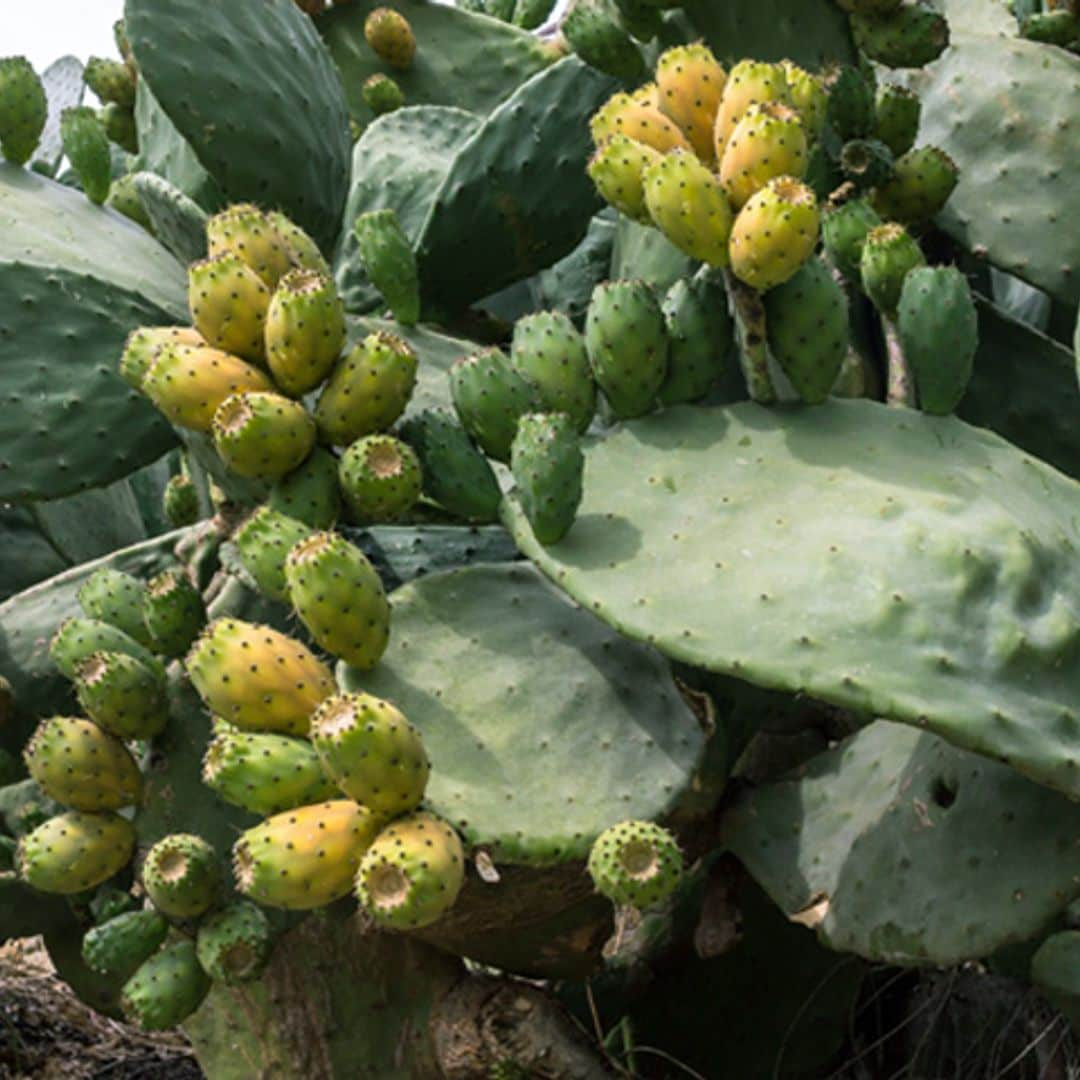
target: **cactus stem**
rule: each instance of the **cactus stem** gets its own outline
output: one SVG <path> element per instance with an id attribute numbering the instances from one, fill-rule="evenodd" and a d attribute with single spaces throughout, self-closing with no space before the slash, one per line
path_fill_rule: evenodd
<path id="1" fill-rule="evenodd" d="M 909 365 L 902 349 L 896 324 L 894 320 L 882 317 L 886 345 L 888 374 L 887 403 L 891 406 L 915 408 L 915 391 Z"/>
<path id="2" fill-rule="evenodd" d="M 760 293 L 737 279 L 729 270 L 724 270 L 724 278 L 738 333 L 740 363 L 751 399 L 760 404 L 772 404 L 778 399 L 769 371 L 765 311 Z"/>

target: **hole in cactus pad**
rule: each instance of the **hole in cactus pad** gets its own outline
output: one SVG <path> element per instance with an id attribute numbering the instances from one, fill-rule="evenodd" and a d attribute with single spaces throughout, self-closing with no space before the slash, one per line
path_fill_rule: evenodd
<path id="1" fill-rule="evenodd" d="M 931 788 L 931 796 L 935 804 L 946 809 L 954 804 L 957 794 L 956 784 L 941 777 L 936 777 Z"/>

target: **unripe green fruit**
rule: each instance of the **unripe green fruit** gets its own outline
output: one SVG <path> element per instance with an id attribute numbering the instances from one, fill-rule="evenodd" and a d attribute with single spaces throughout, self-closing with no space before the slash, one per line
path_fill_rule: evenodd
<path id="1" fill-rule="evenodd" d="M 139 148 L 137 127 L 133 107 L 110 103 L 101 110 L 98 118 L 108 139 L 130 154 L 137 154 Z M 111 206 L 124 205 L 128 207 L 124 212 L 145 227 L 148 231 L 152 231 L 152 225 L 133 186 L 117 187 L 126 181 L 131 186 L 130 175 L 112 181 L 106 203 Z M 122 203 L 118 192 L 128 191 L 128 198 Z"/>
<path id="2" fill-rule="evenodd" d="M 959 176 L 957 167 L 945 152 L 935 147 L 923 147 L 909 151 L 895 162 L 892 177 L 874 193 L 873 202 L 876 210 L 888 219 L 915 224 L 931 220 L 945 205 L 956 186 Z"/>
<path id="3" fill-rule="evenodd" d="M 144 962 L 126 983 L 122 992 L 121 1005 L 128 1020 L 145 1030 L 161 1030 L 175 1027 L 197 1010 L 210 989 L 211 981 L 198 963 L 194 944 L 187 940 L 181 940 L 167 945 Z"/>
<path id="4" fill-rule="evenodd" d="M 106 622 L 118 628 L 147 648 L 152 647 L 153 642 L 143 620 L 143 609 L 146 587 L 140 580 L 124 572 L 104 567 L 91 574 L 79 589 L 77 594 L 80 605 L 90 618 Z"/>
<path id="5" fill-rule="evenodd" d="M 855 44 L 872 60 L 893 68 L 916 68 L 925 66 L 939 57 L 948 46 L 950 38 L 949 25 L 944 16 L 934 10 L 912 4 L 906 4 L 884 14 L 869 14 L 853 13 L 850 20 Z"/>
<path id="6" fill-rule="evenodd" d="M 163 512 L 170 525 L 174 528 L 190 526 L 199 520 L 200 513 L 197 489 L 189 477 L 179 474 L 170 478 L 163 492 Z"/>
<path id="7" fill-rule="evenodd" d="M 822 223 L 822 237 L 825 250 L 833 264 L 850 280 L 856 282 L 860 281 L 860 268 L 863 249 L 867 234 L 874 228 L 883 224 L 882 220 L 866 200 L 856 198 L 837 207 L 827 207 Z"/>
<path id="8" fill-rule="evenodd" d="M 900 157 L 913 147 L 918 131 L 921 114 L 921 104 L 917 94 L 905 87 L 887 82 L 879 88 L 876 99 L 875 114 L 875 137 L 887 145 L 895 157 Z"/>
<path id="9" fill-rule="evenodd" d="M 103 103 L 112 102 L 129 108 L 134 106 L 136 81 L 132 71 L 124 62 L 93 56 L 88 59 L 83 72 L 83 80 L 90 89 Z"/>
<path id="10" fill-rule="evenodd" d="M 64 153 L 78 177 L 84 192 L 91 201 L 100 205 L 107 199 L 112 179 L 111 155 L 108 137 L 94 110 L 86 105 L 62 110 L 60 127 Z"/>
<path id="11" fill-rule="evenodd" d="M 90 929 L 83 939 L 82 958 L 90 969 L 100 974 L 127 978 L 160 947 L 168 934 L 169 923 L 155 910 L 139 910 L 122 913 Z"/>
<path id="12" fill-rule="evenodd" d="M 22 165 L 29 161 L 38 145 L 48 115 L 48 102 L 41 80 L 25 57 L 16 56 L 0 59 L 0 151 L 6 159 L 16 165 Z"/>
<path id="13" fill-rule="evenodd" d="M 215 849 L 198 835 L 177 833 L 164 837 L 152 846 L 147 854 L 141 870 L 141 880 L 148 896 L 158 910 L 168 917 L 178 919 L 190 919 L 202 914 L 216 903 L 221 887 L 221 869 Z"/>
<path id="14" fill-rule="evenodd" d="M 597 890 L 620 906 L 632 906 L 640 909 L 652 906 L 669 896 L 677 886 L 683 872 L 683 858 L 674 837 L 665 829 L 650 822 L 627 821 L 605 830 L 595 841 L 588 860 L 588 869 Z"/>
<path id="15" fill-rule="evenodd" d="M 143 603 L 144 621 L 156 651 L 170 657 L 178 657 L 186 652 L 206 624 L 206 612 L 201 595 L 181 570 L 171 568 L 156 576 L 147 585 Z"/>
<path id="16" fill-rule="evenodd" d="M 415 451 L 408 445 L 389 435 L 369 435 L 357 440 L 346 451 L 339 463 L 340 487 L 346 503 L 358 523 L 391 522 L 407 514 L 420 498 L 422 487 L 421 467 Z"/>
<path id="17" fill-rule="evenodd" d="M 846 179 L 852 183 L 856 191 L 862 192 L 887 182 L 892 175 L 894 162 L 891 152 L 885 144 L 876 139 L 856 139 L 846 143 L 841 152 L 840 165 Z"/>
<path id="18" fill-rule="evenodd" d="M 583 61 L 596 69 L 626 82 L 635 82 L 644 77 L 646 71 L 645 60 L 640 50 L 618 21 L 612 8 L 605 0 L 576 0 L 562 24 L 562 31 L 571 48 Z"/>
<path id="19" fill-rule="evenodd" d="M 230 985 L 246 982 L 259 976 L 270 956 L 274 937 L 269 922 L 263 911 L 256 904 L 240 899 L 207 918 L 199 926 L 196 947 L 200 965 L 214 980 Z"/>
<path id="20" fill-rule="evenodd" d="M 914 268 L 926 264 L 918 244 L 902 226 L 895 223 L 889 223 L 871 230 L 867 235 L 860 264 L 862 288 L 877 308 L 884 316 L 893 317 L 899 300 L 905 276 Z"/>
<path id="21" fill-rule="evenodd" d="M 212 426 L 215 449 L 229 470 L 243 477 L 257 479 L 277 479 L 296 469 L 306 458 L 315 444 L 316 434 L 315 421 L 301 404 L 282 395 L 265 392 L 244 392 L 228 396 L 215 411 Z"/>
<path id="22" fill-rule="evenodd" d="M 112 877 L 130 861 L 135 845 L 135 830 L 130 822 L 114 812 L 91 813 L 71 811 L 46 820 L 21 838 L 16 853 L 17 870 L 21 879 L 34 888 L 47 893 L 72 894 L 91 889 Z"/>
<path id="23" fill-rule="evenodd" d="M 326 450 L 317 446 L 299 467 L 277 481 L 271 489 L 266 501 L 268 507 L 316 529 L 327 529 L 332 527 L 339 516 L 341 504 L 337 473 L 337 459 Z"/>
<path id="24" fill-rule="evenodd" d="M 561 412 L 568 414 L 579 433 L 588 429 L 596 410 L 596 386 L 590 366 L 585 340 L 567 316 L 560 312 L 539 312 L 519 319 L 515 325 L 510 360 L 512 368 L 535 388 L 540 403 L 538 411 Z"/>
<path id="25" fill-rule="evenodd" d="M 95 652 L 117 652 L 129 655 L 140 661 L 160 676 L 164 677 L 164 668 L 160 661 L 151 651 L 117 628 L 100 620 L 76 618 L 71 618 L 62 623 L 50 643 L 49 656 L 64 676 L 70 680 L 76 679 L 79 663 Z"/>
<path id="26" fill-rule="evenodd" d="M 842 141 L 866 138 L 872 134 L 876 122 L 873 90 L 856 67 L 846 66 L 839 70 L 830 87 L 826 118 Z"/>
<path id="27" fill-rule="evenodd" d="M 364 102 L 377 117 L 397 110 L 405 105 L 405 96 L 399 85 L 390 77 L 382 73 L 376 73 L 364 81 L 361 91 L 361 95 Z"/>
<path id="28" fill-rule="evenodd" d="M 76 670 L 75 687 L 80 704 L 97 726 L 120 739 L 148 739 L 162 733 L 168 721 L 168 707 L 164 680 L 158 672 L 123 652 L 94 652 L 80 662 Z"/>
<path id="29" fill-rule="evenodd" d="M 313 530 L 309 526 L 263 505 L 232 535 L 241 563 L 254 580 L 260 591 L 277 600 L 288 601 L 288 588 L 284 566 L 289 550 L 301 540 L 312 534 Z"/>
<path id="30" fill-rule="evenodd" d="M 414 325 L 420 318 L 419 272 L 412 247 L 399 222 L 396 211 L 388 208 L 361 214 L 353 225 L 359 256 L 370 281 L 379 290 L 397 321 L 406 326 Z"/>
<path id="31" fill-rule="evenodd" d="M 512 449 L 511 466 L 520 503 L 537 539 L 544 545 L 557 543 L 570 529 L 581 501 L 584 460 L 578 435 L 569 417 L 563 413 L 548 414 L 528 414 L 521 419 Z"/>
<path id="32" fill-rule="evenodd" d="M 725 366 L 734 341 L 734 328 L 723 287 L 712 279 L 709 272 L 703 268 L 694 278 L 678 280 L 667 293 L 662 305 L 669 344 L 667 371 L 657 399 L 666 406 L 699 400 L 716 383 Z"/>
<path id="33" fill-rule="evenodd" d="M 509 460 L 511 446 L 521 415 L 540 409 L 540 395 L 538 389 L 513 367 L 510 360 L 500 349 L 492 347 L 456 361 L 449 372 L 451 392 L 455 408 L 463 426 L 488 457 L 505 462 Z M 592 380 L 591 372 L 587 372 L 588 379 Z"/>

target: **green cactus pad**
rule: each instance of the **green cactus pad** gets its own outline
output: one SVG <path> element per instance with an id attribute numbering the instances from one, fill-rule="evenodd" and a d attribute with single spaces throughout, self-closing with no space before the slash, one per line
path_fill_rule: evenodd
<path id="1" fill-rule="evenodd" d="M 54 177 L 62 157 L 62 145 L 60 135 L 60 117 L 65 109 L 81 105 L 85 94 L 86 87 L 83 81 L 83 63 L 75 57 L 68 55 L 60 58 L 48 66 L 41 74 L 41 79 L 48 101 L 48 113 L 38 146 L 33 156 L 32 168 L 44 168 L 45 175 Z"/>
<path id="2" fill-rule="evenodd" d="M 145 739 L 160 734 L 168 720 L 164 680 L 160 673 L 134 657 L 121 652 L 99 651 L 90 654 L 77 665 L 75 687 L 80 705 L 97 726 L 121 739 Z"/>
<path id="3" fill-rule="evenodd" d="M 198 204 L 164 178 L 153 173 L 145 172 L 134 173 L 133 184 L 143 209 L 151 224 L 156 237 L 167 250 L 185 264 L 205 258 L 207 254 L 205 226 L 208 219 L 206 214 Z"/>
<path id="4" fill-rule="evenodd" d="M 829 947 L 889 963 L 949 965 L 986 956 L 1008 943 L 1024 941 L 1036 934 L 1077 894 L 1080 854 L 1074 841 L 1080 827 L 1080 806 L 1024 778 L 1008 767 L 964 751 L 930 734 L 880 721 L 812 760 L 798 778 L 763 786 L 734 807 L 723 820 L 723 837 L 732 850 L 786 913 L 814 925 Z"/>
<path id="5" fill-rule="evenodd" d="M 0 59 L 0 150 L 5 158 L 18 166 L 25 164 L 36 150 L 48 117 L 48 101 L 42 81 L 26 58 L 19 56 Z"/>
<path id="6" fill-rule="evenodd" d="M 1054 934 L 1047 938 L 1032 957 L 1030 973 L 1032 981 L 1054 1006 L 1067 1017 L 1074 1028 L 1080 1028 L 1080 931 L 1074 929 Z"/>
<path id="7" fill-rule="evenodd" d="M 420 317 L 419 281 L 415 256 L 395 210 L 386 208 L 364 212 L 356 220 L 353 227 L 359 258 L 370 281 L 380 293 L 397 321 L 406 326 L 415 325 Z"/>
<path id="8" fill-rule="evenodd" d="M 157 909 L 169 918 L 188 919 L 201 915 L 217 901 L 221 885 L 221 870 L 217 854 L 212 846 L 199 836 L 191 834 L 172 834 L 161 839 L 150 848 L 142 865 L 140 877 L 147 894 Z"/>
<path id="9" fill-rule="evenodd" d="M 269 921 L 264 913 L 256 904 L 241 899 L 208 918 L 200 925 L 196 945 L 200 965 L 214 980 L 228 984 L 242 983 L 258 977 L 270 956 L 273 938 Z"/>
<path id="10" fill-rule="evenodd" d="M 581 604 L 632 638 L 651 642 L 674 659 L 757 683 L 927 728 L 967 748 L 1007 761 L 1020 772 L 1075 797 L 1080 793 L 1075 731 L 1080 669 L 1065 660 L 1076 647 L 1077 525 L 1070 516 L 1078 485 L 996 437 L 951 418 L 938 418 L 864 401 L 833 401 L 812 409 L 772 410 L 745 403 L 729 408 L 679 408 L 631 423 L 586 451 L 584 498 L 574 528 L 562 543 L 546 548 L 536 542 L 515 499 L 504 500 L 504 516 L 523 552 Z"/>
<path id="11" fill-rule="evenodd" d="M 185 940 L 180 940 L 167 945 L 143 963 L 123 986 L 122 1005 L 128 1020 L 145 1030 L 160 1030 L 175 1027 L 196 1011 L 210 989 L 211 981 L 198 962 L 195 943 Z"/>
<path id="12" fill-rule="evenodd" d="M 668 897 L 678 885 L 683 871 L 683 858 L 677 842 L 669 831 L 648 821 L 625 821 L 608 828 L 598 837 L 590 851 L 588 869 L 597 890 L 618 905 L 629 905 L 640 909 L 650 907 Z"/>
<path id="13" fill-rule="evenodd" d="M 629 817 L 659 818 L 676 810 L 704 756 L 705 736 L 693 712 L 682 702 L 662 660 L 652 651 L 625 641 L 590 615 L 565 602 L 530 566 L 478 566 L 427 576 L 394 592 L 394 635 L 381 663 L 369 673 L 339 666 L 339 681 L 346 691 L 363 690 L 395 703 L 419 728 L 433 768 L 426 796 L 428 805 L 461 831 L 468 845 L 488 849 L 495 861 L 546 866 L 586 857 L 594 840 L 609 824 Z M 648 785 L 631 781 L 648 775 Z"/>
<path id="14" fill-rule="evenodd" d="M 158 949 L 168 935 L 169 923 L 156 911 L 148 909 L 121 913 L 90 929 L 83 940 L 82 951 L 83 958 L 88 967 L 101 974 L 114 975 L 126 978 Z"/>
<path id="15" fill-rule="evenodd" d="M 135 832 L 130 822 L 113 812 L 89 813 L 69 811 L 43 823 L 20 839 L 16 857 L 19 877 L 33 888 L 46 893 L 70 894 L 85 891 L 109 879 L 128 863 L 134 850 Z"/>

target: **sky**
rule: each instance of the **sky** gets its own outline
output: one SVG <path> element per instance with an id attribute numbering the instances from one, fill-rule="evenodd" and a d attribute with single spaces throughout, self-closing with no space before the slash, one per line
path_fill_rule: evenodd
<path id="1" fill-rule="evenodd" d="M 5 5 L 4 26 L 0 51 L 4 55 L 25 55 L 39 72 L 60 56 L 71 54 L 84 61 L 90 56 L 118 57 L 112 34 L 113 23 L 123 15 L 123 0 L 34 0 L 30 3 Z"/>

